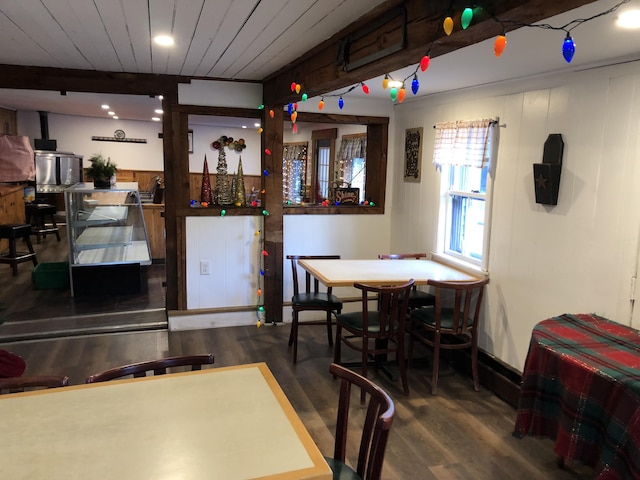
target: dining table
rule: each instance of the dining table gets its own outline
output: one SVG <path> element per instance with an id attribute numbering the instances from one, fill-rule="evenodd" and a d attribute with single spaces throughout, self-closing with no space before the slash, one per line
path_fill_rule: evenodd
<path id="1" fill-rule="evenodd" d="M 301 267 L 310 273 L 327 287 L 334 287 L 353 286 L 355 282 L 373 285 L 382 285 L 401 284 L 413 278 L 415 285 L 426 285 L 429 280 L 470 282 L 478 280 L 481 276 L 471 274 L 434 260 L 418 259 L 388 260 L 376 259 L 305 259 L 298 262 Z"/>
<path id="2" fill-rule="evenodd" d="M 640 331 L 595 314 L 571 314 L 567 313 L 541 321 L 533 329 L 524 368 L 514 433 L 515 437 L 533 436 L 553 439 L 559 465 L 576 460 L 594 468 L 593 478 L 605 480 L 640 478 Z"/>
<path id="3" fill-rule="evenodd" d="M 33 391 L 0 396 L 0 451 L 3 459 L 0 477 L 15 480 L 25 479 L 70 480 L 78 479 L 229 480 L 251 479 L 276 480 L 330 480 L 332 471 L 265 362 L 242 365 Z"/>
<path id="4" fill-rule="evenodd" d="M 415 285 L 427 285 L 429 280 L 469 282 L 478 280 L 479 276 L 473 275 L 440 262 L 426 259 L 404 259 L 400 260 L 378 259 L 302 259 L 297 262 L 302 268 L 328 287 L 342 287 L 353 286 L 355 282 L 373 285 L 392 285 L 403 284 L 413 278 Z M 397 373 L 389 368 L 386 353 L 373 355 L 372 364 L 392 380 L 397 380 Z M 376 340 L 377 348 L 384 349 L 386 345 L 386 339 Z M 356 363 L 342 363 L 346 366 L 360 365 Z"/>

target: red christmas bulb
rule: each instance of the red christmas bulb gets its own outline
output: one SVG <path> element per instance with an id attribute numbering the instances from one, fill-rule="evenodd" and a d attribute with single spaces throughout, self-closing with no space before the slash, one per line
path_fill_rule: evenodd
<path id="1" fill-rule="evenodd" d="M 297 83 L 296 85 L 296 82 L 292 82 L 291 86 L 290 87 L 292 92 L 295 91 Z"/>
<path id="2" fill-rule="evenodd" d="M 365 94 L 369 94 L 369 87 L 365 84 L 363 82 L 362 86 L 362 90 Z"/>
<path id="3" fill-rule="evenodd" d="M 271 155 L 271 153 L 270 149 L 266 148 L 268 149 L 265 149 L 265 154 L 267 155 Z"/>
<path id="4" fill-rule="evenodd" d="M 423 56 L 420 62 L 420 68 L 424 73 L 429 66 L 430 62 L 430 58 L 428 55 L 424 55 L 426 56 Z"/>
<path id="5" fill-rule="evenodd" d="M 264 256 L 268 256 L 268 252 L 266 250 L 262 250 L 261 254 Z"/>

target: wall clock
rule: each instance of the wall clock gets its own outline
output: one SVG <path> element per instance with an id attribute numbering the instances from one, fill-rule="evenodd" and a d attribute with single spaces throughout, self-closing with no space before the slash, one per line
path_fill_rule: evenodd
<path id="1" fill-rule="evenodd" d="M 114 133 L 114 137 L 118 139 L 124 139 L 126 136 L 125 131 L 121 129 L 117 129 Z"/>

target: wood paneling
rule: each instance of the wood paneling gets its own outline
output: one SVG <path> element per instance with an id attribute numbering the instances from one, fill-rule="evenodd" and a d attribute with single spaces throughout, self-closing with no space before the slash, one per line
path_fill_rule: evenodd
<path id="1" fill-rule="evenodd" d="M 164 204 L 143 204 L 142 208 L 151 254 L 152 260 L 165 260 L 165 221 L 163 216 L 164 210 Z"/>
<path id="2" fill-rule="evenodd" d="M 15 111 L 2 108 L 0 108 L 0 134 L 17 135 L 17 116 Z"/>
<path id="3" fill-rule="evenodd" d="M 16 185 L 12 186 L 0 186 L 0 224 L 22 224 L 26 223 L 25 214 L 24 186 L 22 185 Z M 0 251 L 8 249 L 8 240 L 2 239 L 4 240 L 0 240 Z"/>

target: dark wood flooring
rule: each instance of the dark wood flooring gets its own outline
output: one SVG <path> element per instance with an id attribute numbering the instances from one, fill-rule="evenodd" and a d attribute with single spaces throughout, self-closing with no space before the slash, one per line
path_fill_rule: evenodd
<path id="1" fill-rule="evenodd" d="M 585 479 L 593 477 L 593 470 L 582 465 L 570 465 L 561 470 L 556 466 L 552 441 L 529 438 L 517 439 L 512 436 L 516 411 L 484 388 L 475 393 L 470 379 L 452 371 L 440 378 L 438 396 L 431 396 L 427 380 L 431 372 L 425 362 L 416 362 L 409 375 L 411 393 L 408 398 L 402 394 L 400 385 L 373 371 L 370 377 L 388 391 L 394 399 L 397 413 L 389 440 L 383 478 L 390 480 L 465 479 Z M 6 343 L 0 346 L 21 356 L 27 361 L 27 374 L 67 374 L 73 384 L 83 383 L 88 375 L 117 365 L 174 355 L 212 352 L 215 356 L 215 367 L 255 362 L 266 362 L 322 452 L 331 455 L 336 404 L 338 396 L 337 386 L 328 372 L 333 353 L 326 343 L 326 333 L 322 327 L 305 327 L 300 329 L 299 363 L 293 366 L 287 342 L 290 327 L 286 325 L 251 326 L 175 332 L 161 331 L 111 334 Z M 278 448 L 278 445 L 263 445 L 250 448 Z"/>
<path id="2" fill-rule="evenodd" d="M 0 347 L 23 357 L 27 363 L 27 374 L 64 374 L 69 376 L 72 384 L 80 384 L 91 374 L 119 365 L 174 355 L 212 352 L 215 356 L 215 367 L 255 362 L 266 362 L 322 452 L 328 455 L 332 454 L 337 384 L 327 372 L 333 352 L 326 342 L 326 333 L 323 327 L 304 327 L 300 329 L 298 364 L 293 366 L 288 346 L 289 324 L 170 332 L 161 323 L 165 321 L 162 265 L 150 277 L 148 292 L 144 294 L 75 300 L 65 291 L 31 289 L 32 264 L 21 264 L 18 277 L 12 277 L 8 266 L 0 269 L 0 322 Z M 369 377 L 389 391 L 396 404 L 396 415 L 387 450 L 383 478 L 388 480 L 471 479 L 586 479 L 593 477 L 593 470 L 582 465 L 570 464 L 563 471 L 557 467 L 552 441 L 529 438 L 517 439 L 512 436 L 515 419 L 514 409 L 487 390 L 473 391 L 471 380 L 444 365 L 437 396 L 430 395 L 430 369 L 426 360 L 415 362 L 409 376 L 411 395 L 403 396 L 399 383 L 373 371 Z M 35 247 L 40 262 L 57 261 L 66 253 L 66 239 L 59 243 L 51 236 Z M 278 445 L 250 446 L 250 448 L 278 448 Z M 144 325 L 157 323 L 152 330 L 144 330 Z M 345 360 L 358 360 L 344 355 Z"/>

